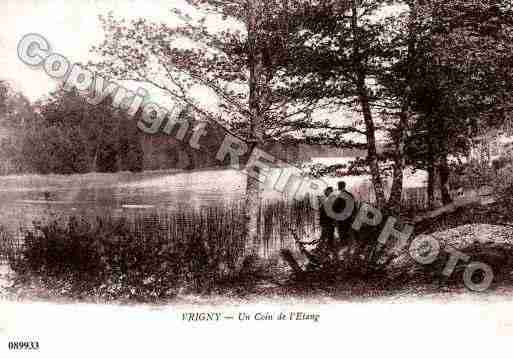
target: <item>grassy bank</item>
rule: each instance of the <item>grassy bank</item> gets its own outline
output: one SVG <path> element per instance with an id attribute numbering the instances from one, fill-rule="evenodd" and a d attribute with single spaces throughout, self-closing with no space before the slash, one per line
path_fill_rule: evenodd
<path id="1" fill-rule="evenodd" d="M 303 236 L 315 229 L 315 214 L 306 202 L 277 202 L 264 204 L 261 210 L 260 226 L 261 254 L 265 259 L 258 259 L 245 252 L 246 238 L 244 232 L 243 209 L 241 204 L 233 204 L 228 207 L 213 206 L 197 209 L 186 207 L 164 214 L 145 214 L 123 218 L 98 218 L 94 221 L 74 217 L 45 224 L 36 224 L 33 230 L 27 231 L 20 241 L 15 241 L 3 231 L 0 249 L 17 275 L 17 282 L 21 284 L 36 280 L 53 292 L 72 297 L 96 296 L 111 300 L 119 299 L 154 300 L 173 297 L 179 293 L 209 293 L 226 290 L 246 291 L 265 276 L 268 268 L 276 264 L 278 249 L 283 247 L 293 228 Z"/>

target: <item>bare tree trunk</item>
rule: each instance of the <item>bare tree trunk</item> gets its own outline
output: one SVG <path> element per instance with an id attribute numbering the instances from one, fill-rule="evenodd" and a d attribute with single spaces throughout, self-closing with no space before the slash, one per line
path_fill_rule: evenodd
<path id="1" fill-rule="evenodd" d="M 439 173 L 441 192 L 443 206 L 452 203 L 452 199 L 450 193 L 449 182 L 450 170 L 448 164 L 447 155 L 443 154 L 439 164 Z"/>
<path id="2" fill-rule="evenodd" d="M 387 206 L 393 213 L 397 214 L 401 212 L 402 203 L 403 181 L 403 173 L 404 165 L 402 160 L 396 160 L 393 170 L 393 180 L 389 200 Z"/>
<path id="3" fill-rule="evenodd" d="M 93 158 L 92 165 L 92 169 L 91 167 L 92 172 L 98 172 L 98 160 L 99 144 L 96 144 L 94 153 Z"/>
<path id="4" fill-rule="evenodd" d="M 434 208 L 435 194 L 434 195 L 435 185 L 435 167 L 432 141 L 428 138 L 428 162 L 427 166 L 428 178 L 428 185 L 427 189 L 428 195 L 428 209 L 430 210 Z"/>
<path id="5" fill-rule="evenodd" d="M 390 195 L 388 205 L 393 213 L 400 213 L 401 209 L 401 203 L 403 188 L 403 172 L 406 166 L 405 151 L 405 147 L 407 136 L 408 120 L 411 98 L 411 88 L 414 80 L 414 66 L 415 66 L 417 29 L 416 25 L 417 13 L 417 6 L 416 1 L 409 2 L 410 11 L 408 25 L 408 35 L 407 74 L 406 88 L 404 90 L 404 96 L 399 117 L 399 123 L 397 127 L 396 147 L 396 151 L 393 172 L 393 181 Z"/>
<path id="6" fill-rule="evenodd" d="M 398 137 L 396 145 L 396 151 L 393 172 L 393 179 L 392 186 L 388 203 L 388 206 L 392 212 L 397 214 L 401 212 L 401 207 L 403 187 L 403 173 L 406 163 L 404 147 L 405 147 L 406 135 L 405 137 L 407 122 L 407 112 L 403 110 L 400 116 L 400 122 L 398 126 Z"/>
<path id="7" fill-rule="evenodd" d="M 259 101 L 259 80 L 262 75 L 263 62 L 262 55 L 258 48 L 257 40 L 258 25 L 258 12 L 261 7 L 260 1 L 256 0 L 248 1 L 248 43 L 250 48 L 248 57 L 249 77 L 249 105 L 250 115 L 249 128 L 251 151 L 257 146 L 263 144 L 263 135 L 260 110 Z M 260 187 L 258 179 L 247 176 L 246 185 L 245 203 L 244 208 L 245 215 L 246 247 L 246 254 L 257 254 L 259 247 L 259 219 L 261 202 Z"/>
<path id="8" fill-rule="evenodd" d="M 375 126 L 373 121 L 368 90 L 365 82 L 366 78 L 366 73 L 362 61 L 360 51 L 360 41 L 358 25 L 358 7 L 357 0 L 352 0 L 352 17 L 351 26 L 353 37 L 353 65 L 355 69 L 357 78 L 357 83 L 358 97 L 361 107 L 366 128 L 367 149 L 368 153 L 367 158 L 367 162 L 369 166 L 375 193 L 377 206 L 382 208 L 385 203 L 385 197 L 383 183 L 380 174 L 379 163 L 377 153 L 375 133 Z"/>
<path id="9" fill-rule="evenodd" d="M 373 184 L 376 198 L 376 203 L 379 208 L 382 208 L 385 203 L 385 197 L 383 183 L 380 174 L 379 163 L 377 153 L 375 134 L 375 128 L 369 103 L 369 99 L 366 93 L 366 90 L 363 90 L 360 96 L 360 100 L 362 107 L 366 127 L 367 149 L 368 153 L 367 160 L 369 166 Z"/>
<path id="10" fill-rule="evenodd" d="M 246 218 L 246 222 L 245 222 L 247 238 L 245 249 L 245 254 L 257 254 L 260 247 L 260 223 L 261 193 L 260 184 L 257 179 L 247 176 L 246 183 L 246 191 L 244 199 L 245 201 L 245 206 L 244 210 Z"/>
<path id="11" fill-rule="evenodd" d="M 429 166 L 428 164 L 428 185 L 427 189 L 428 197 L 428 209 L 431 209 L 430 210 L 434 208 L 435 200 L 435 169 L 434 165 L 430 164 Z"/>

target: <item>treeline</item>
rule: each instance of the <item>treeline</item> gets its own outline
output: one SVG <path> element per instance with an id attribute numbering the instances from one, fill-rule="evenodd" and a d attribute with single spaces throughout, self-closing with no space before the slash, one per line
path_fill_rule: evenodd
<path id="1" fill-rule="evenodd" d="M 172 132 L 168 134 L 162 131 L 168 119 L 164 120 L 156 134 L 146 134 L 138 125 L 143 120 L 142 109 L 130 118 L 123 106 L 114 106 L 112 97 L 107 97 L 99 104 L 93 105 L 88 102 L 87 94 L 71 89 L 60 88 L 45 99 L 32 104 L 20 93 L 16 92 L 7 85 L 0 116 L 0 175 L 26 173 L 49 174 L 67 174 L 97 172 L 102 173 L 124 171 L 138 172 L 148 170 L 182 169 L 187 170 L 230 166 L 229 157 L 222 161 L 216 160 L 216 155 L 226 135 L 224 129 L 214 123 L 207 123 L 185 109 L 179 116 L 180 125 L 173 126 Z M 190 145 L 198 128 L 204 128 L 204 133 L 197 144 Z M 183 138 L 175 136 L 182 125 L 185 130 Z"/>
<path id="2" fill-rule="evenodd" d="M 149 135 L 140 130 L 137 126 L 142 117 L 140 111 L 133 117 L 128 117 L 125 111 L 113 106 L 112 98 L 108 97 L 98 105 L 88 104 L 86 95 L 73 90 L 67 90 L 61 87 L 46 99 L 32 104 L 20 93 L 15 92 L 6 85 L 4 89 L 2 119 L 0 126 L 2 137 L 0 148 L 0 173 L 4 175 L 16 173 L 65 174 L 95 172 L 140 171 L 144 170 L 181 169 L 187 170 L 229 166 L 229 159 L 220 161 L 215 158 L 227 132 L 213 123 L 201 123 L 208 128 L 200 139 L 200 150 L 196 149 L 188 143 L 200 121 L 189 113 L 182 113 L 181 120 L 188 121 L 187 132 L 181 141 L 172 136 L 161 133 Z M 324 157 L 337 154 L 347 156 L 351 154 L 362 155 L 362 151 L 355 149 L 339 149 L 332 146 L 283 139 L 265 144 L 264 150 L 291 165 L 309 161 L 313 157 Z M 241 159 L 242 165 L 248 158 L 244 155 Z"/>
<path id="3" fill-rule="evenodd" d="M 135 119 L 128 117 L 125 112 L 112 106 L 112 99 L 108 98 L 97 106 L 90 105 L 84 96 L 75 91 L 60 88 L 47 99 L 33 106 L 19 95 L 7 97 L 8 107 L 12 110 L 7 112 L 3 122 L 6 135 L 2 144 L 3 160 L 9 163 L 8 168 L 4 168 L 4 172 L 17 173 L 64 174 L 92 172 L 143 171 L 143 154 L 139 131 L 137 129 Z M 22 103 L 12 100 L 16 98 L 23 99 Z"/>

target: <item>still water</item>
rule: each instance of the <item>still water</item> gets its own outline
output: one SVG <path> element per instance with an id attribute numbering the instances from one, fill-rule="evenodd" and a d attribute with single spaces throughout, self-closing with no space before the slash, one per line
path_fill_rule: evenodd
<path id="1" fill-rule="evenodd" d="M 180 173 L 170 171 L 161 171 L 140 173 L 92 174 L 64 176 L 57 175 L 43 176 L 16 176 L 0 177 L 0 226 L 14 237 L 21 240 L 23 231 L 33 227 L 34 222 L 46 222 L 73 216 L 92 220 L 98 217 L 139 217 L 155 213 L 162 214 L 176 211 L 181 207 L 194 208 L 198 209 L 204 206 L 228 206 L 241 203 L 246 187 L 246 174 L 235 170 L 212 170 Z M 305 221 L 294 222 L 292 215 L 279 224 L 274 223 L 269 239 L 279 244 L 274 249 L 293 246 L 294 241 L 289 232 L 283 233 L 280 228 L 286 228 L 293 222 L 293 226 L 309 237 L 318 235 L 316 219 L 312 217 Z M 268 177 L 268 182 L 262 186 L 264 201 L 272 201 L 285 198 L 282 194 L 270 189 L 280 175 L 280 169 L 274 169 Z M 366 194 L 360 192 L 363 188 L 368 195 L 367 179 L 360 177 L 344 178 L 355 197 L 365 200 Z M 331 185 L 335 186 L 339 178 L 325 179 Z"/>
<path id="2" fill-rule="evenodd" d="M 189 206 L 197 208 L 204 205 L 227 205 L 242 198 L 245 188 L 245 178 L 240 172 L 228 170 L 210 171 L 177 174 L 168 173 L 126 174 L 70 176 L 39 176 L 32 178 L 26 176 L 5 178 L 0 185 L 0 224 L 11 230 L 28 227 L 35 220 L 45 220 L 59 216 L 75 215 L 79 216 L 128 215 L 133 212 L 172 211 L 181 206 Z"/>
<path id="3" fill-rule="evenodd" d="M 13 176 L 0 178 L 0 226 L 21 245 L 24 231 L 33 228 L 34 223 L 47 223 L 53 220 L 64 219 L 74 216 L 90 220 L 107 217 L 139 218 L 154 214 L 163 215 L 176 211 L 183 207 L 198 209 L 205 206 L 229 206 L 235 204 L 240 205 L 246 188 L 246 175 L 237 170 L 214 170 L 184 173 L 162 172 L 75 175 L 69 176 Z M 290 248 L 296 245 L 289 228 L 298 229 L 298 233 L 309 236 L 317 231 L 315 218 L 309 217 L 299 221 L 291 214 L 283 218 L 271 219 L 263 216 L 260 223 L 262 230 L 261 235 L 267 239 L 262 242 L 261 255 L 273 255 L 283 248 Z M 262 184 L 264 202 L 268 203 L 286 197 Z M 281 174 L 279 170 L 274 170 L 269 179 L 270 183 Z M 263 225 L 269 221 L 270 227 Z"/>

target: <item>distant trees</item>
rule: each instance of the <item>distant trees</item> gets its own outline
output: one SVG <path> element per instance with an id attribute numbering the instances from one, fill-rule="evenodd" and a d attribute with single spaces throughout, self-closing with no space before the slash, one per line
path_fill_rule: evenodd
<path id="1" fill-rule="evenodd" d="M 23 142 L 25 125 L 35 118 L 35 114 L 31 105 L 27 98 L 20 93 L 14 90 L 6 80 L 0 84 L 0 173 L 3 174 L 22 172 L 26 170 L 26 165 L 20 152 Z"/>
<path id="2" fill-rule="evenodd" d="M 22 95 L 8 88 L 0 118 L 0 174 L 24 173 L 61 174 L 127 171 L 138 172 L 147 169 L 161 169 L 174 168 L 193 169 L 219 165 L 215 159 L 215 154 L 224 138 L 224 133 L 210 128 L 208 136 L 201 138 L 201 150 L 193 149 L 189 143 L 196 127 L 202 123 L 189 114 L 182 113 L 181 120 L 189 121 L 191 130 L 182 142 L 165 135 L 148 135 L 141 132 L 136 124 L 143 119 L 141 111 L 137 112 L 134 117 L 128 117 L 125 112 L 112 106 L 112 100 L 109 96 L 101 103 L 94 106 L 88 103 L 83 95 L 74 90 L 60 88 L 44 100 L 32 104 Z"/>
<path id="3" fill-rule="evenodd" d="M 117 138 L 118 138 L 117 147 L 117 156 L 119 160 L 119 169 L 124 171 L 139 172 L 144 171 L 144 154 L 142 144 L 142 139 L 140 131 L 135 124 L 141 119 L 141 114 L 139 111 L 134 118 L 128 118 L 121 116 Z"/>
<path id="4" fill-rule="evenodd" d="M 112 107 L 110 97 L 99 105 L 94 106 L 86 102 L 84 97 L 76 91 L 61 88 L 50 96 L 48 100 L 40 104 L 40 113 L 31 121 L 26 124 L 24 141 L 21 151 L 26 168 L 37 173 L 60 173 L 64 174 L 94 172 L 115 172 L 121 170 L 139 171 L 143 170 L 142 159 L 142 150 L 135 120 L 129 119 L 123 112 Z"/>

